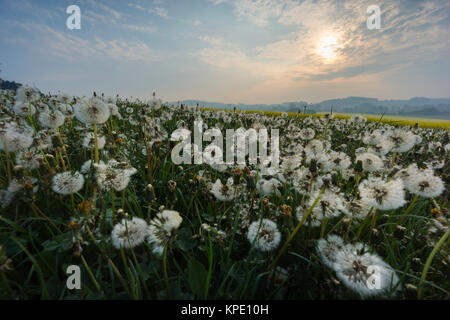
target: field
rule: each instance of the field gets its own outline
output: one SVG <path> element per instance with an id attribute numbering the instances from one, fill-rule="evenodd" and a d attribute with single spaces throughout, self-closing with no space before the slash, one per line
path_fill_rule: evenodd
<path id="1" fill-rule="evenodd" d="M 448 121 L 386 118 L 328 114 L 312 116 L 286 113 L 238 112 L 165 105 L 161 100 L 135 101 L 97 96 L 80 98 L 63 95 L 41 95 L 30 88 L 22 87 L 16 91 L 0 91 L 0 299 L 446 299 L 450 297 L 450 240 L 448 200 L 450 135 Z M 260 161 L 252 163 L 248 145 L 244 149 L 245 163 L 212 162 L 198 164 L 174 163 L 174 152 L 180 145 L 205 159 L 220 159 L 217 154 L 190 141 L 196 122 L 205 134 L 223 132 L 234 128 L 237 137 L 252 128 L 259 132 L 265 128 L 273 138 L 273 129 L 279 130 L 279 166 L 272 151 L 270 158 L 271 171 Z M 276 142 L 270 139 L 270 151 L 276 150 Z M 213 145 L 204 136 L 203 145 Z"/>
<path id="2" fill-rule="evenodd" d="M 379 122 L 393 125 L 406 126 L 415 126 L 416 124 L 424 128 L 435 128 L 450 129 L 450 120 L 444 119 L 423 118 L 409 117 L 404 117 L 389 115 L 376 115 L 358 114 L 364 117 L 370 122 Z M 298 117 L 302 118 L 309 117 L 322 117 L 326 115 L 326 113 L 307 114 L 288 112 L 285 113 L 290 117 Z M 262 113 L 269 116 L 274 115 L 280 116 L 284 112 L 263 111 L 244 111 L 247 113 L 257 113 L 264 112 Z M 333 113 L 335 118 L 340 119 L 351 119 L 354 114 L 342 113 Z M 230 109 L 222 109 L 202 108 L 205 110 L 214 110 L 233 111 Z M 239 109 L 235 112 L 241 112 Z"/>

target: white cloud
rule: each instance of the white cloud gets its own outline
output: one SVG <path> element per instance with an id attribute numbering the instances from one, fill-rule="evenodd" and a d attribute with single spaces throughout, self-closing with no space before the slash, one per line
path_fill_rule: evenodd
<path id="1" fill-rule="evenodd" d="M 128 7 L 129 6 L 142 11 L 145 11 L 145 8 L 137 4 L 132 3 L 128 3 Z"/>
<path id="2" fill-rule="evenodd" d="M 168 19 L 171 17 L 169 17 L 167 9 L 160 7 L 155 7 L 153 8 L 148 10 L 149 13 L 156 15 L 164 19 Z"/>
<path id="3" fill-rule="evenodd" d="M 245 52 L 237 46 L 224 48 L 221 42 L 209 40 L 212 48 L 201 50 L 199 55 L 204 62 L 232 70 L 238 68 L 246 68 L 245 64 L 249 65 L 251 70 L 257 70 L 263 77 L 289 79 L 296 81 L 303 79 L 313 81 L 322 81 L 335 78 L 349 78 L 364 74 L 374 74 L 405 65 L 405 61 L 412 63 L 434 58 L 437 52 L 450 47 L 450 30 L 443 24 L 449 17 L 450 3 L 436 0 L 414 5 L 407 1 L 377 1 L 382 10 L 382 30 L 370 30 L 366 29 L 367 6 L 372 3 L 366 0 L 358 1 L 305 0 L 300 2 L 292 0 L 246 0 L 242 1 L 232 0 L 224 0 L 219 3 L 227 2 L 232 4 L 239 19 L 246 19 L 251 23 L 263 27 L 272 22 L 296 27 L 298 31 L 286 35 L 284 39 L 253 48 L 252 52 Z M 321 39 L 328 38 L 336 38 L 335 57 L 330 63 L 320 53 Z"/>
<path id="4" fill-rule="evenodd" d="M 139 41 L 111 40 L 104 40 L 97 38 L 90 40 L 81 38 L 68 32 L 63 32 L 42 24 L 30 23 L 26 23 L 9 20 L 1 20 L 0 23 L 8 28 L 20 29 L 28 34 L 27 41 L 20 41 L 19 37 L 14 37 L 18 40 L 14 41 L 46 55 L 51 54 L 73 62 L 81 60 L 84 58 L 99 57 L 107 57 L 118 60 L 136 62 L 134 61 L 151 62 L 157 60 L 158 58 L 151 48 L 145 42 Z"/>
<path id="5" fill-rule="evenodd" d="M 120 60 L 131 61 L 137 61 L 150 62 L 155 61 L 155 56 L 152 50 L 145 43 L 141 42 L 129 42 L 117 40 L 111 40 L 107 41 L 96 38 L 95 47 L 101 54 L 106 55 L 114 59 Z"/>
<path id="6" fill-rule="evenodd" d="M 116 19 L 120 19 L 121 15 L 118 11 L 115 10 L 108 6 L 98 2 L 95 3 L 99 6 L 97 7 L 99 7 L 110 14 L 111 15 L 115 17 Z"/>
<path id="7" fill-rule="evenodd" d="M 207 43 L 216 47 L 221 47 L 232 46 L 234 45 L 230 42 L 225 41 L 224 38 L 212 36 L 199 36 L 198 39 L 203 41 Z"/>
<path id="8" fill-rule="evenodd" d="M 268 24 L 269 20 L 273 18 L 278 18 L 282 14 L 284 5 L 284 1 L 274 0 L 240 0 L 235 2 L 234 3 L 236 12 L 239 17 L 243 18 L 247 18 L 250 22 L 260 26 L 264 26 Z"/>
<path id="9" fill-rule="evenodd" d="M 127 24 L 123 24 L 125 25 L 121 25 L 121 28 L 132 31 L 134 31 L 147 34 L 149 35 L 154 33 L 156 32 L 156 28 L 151 26 L 142 26 Z"/>

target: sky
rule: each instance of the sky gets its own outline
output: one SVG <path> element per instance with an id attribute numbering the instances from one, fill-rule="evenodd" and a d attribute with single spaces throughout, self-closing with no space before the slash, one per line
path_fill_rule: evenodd
<path id="1" fill-rule="evenodd" d="M 450 0 L 336 0 L 97 0 L 0 0 L 0 48 L 1 78 L 35 86 L 44 92 L 90 95 L 95 91 L 111 96 L 150 98 L 153 92 L 164 101 L 191 99 L 229 103 L 270 104 L 291 101 L 305 101 L 313 103 L 328 99 L 358 96 L 385 99 L 407 99 L 413 97 L 441 98 L 450 96 Z M 65 11 L 70 4 L 79 6 L 81 13 L 81 29 L 68 29 L 66 23 L 70 15 Z M 368 28 L 367 20 L 373 21 L 373 11 L 367 11 L 372 4 L 380 8 L 380 29 Z"/>

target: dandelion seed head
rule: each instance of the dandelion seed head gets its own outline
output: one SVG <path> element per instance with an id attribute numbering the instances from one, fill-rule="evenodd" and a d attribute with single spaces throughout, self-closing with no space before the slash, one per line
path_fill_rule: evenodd
<path id="1" fill-rule="evenodd" d="M 340 236 L 336 235 L 330 235 L 325 239 L 319 239 L 317 242 L 316 248 L 320 256 L 323 263 L 329 267 L 332 268 L 336 260 L 336 255 L 344 246 L 344 241 Z"/>
<path id="2" fill-rule="evenodd" d="M 64 115 L 59 111 L 55 111 L 53 112 L 40 112 L 39 115 L 39 122 L 40 122 L 42 126 L 47 127 L 45 128 L 55 129 L 59 127 L 64 124 L 64 119 L 65 121 Z"/>
<path id="3" fill-rule="evenodd" d="M 388 181 L 390 182 L 385 181 L 380 178 L 375 178 L 371 177 L 361 182 L 361 183 L 358 187 L 361 197 L 361 201 L 380 210 L 391 210 L 399 208 L 403 206 L 406 202 L 404 196 L 404 187 L 403 183 L 401 179 L 396 179 Z"/>
<path id="4" fill-rule="evenodd" d="M 122 247 L 126 249 L 135 247 L 143 243 L 147 235 L 147 228 L 148 226 L 145 220 L 140 218 L 134 217 L 130 220 L 124 219 L 119 223 L 115 225 L 112 231 L 111 236 L 112 243 L 115 248 L 118 249 Z"/>
<path id="5" fill-rule="evenodd" d="M 73 173 L 69 171 L 64 172 L 56 174 L 52 180 L 52 187 L 53 191 L 59 194 L 66 195 L 75 193 L 81 190 L 84 184 L 84 178 L 82 174 L 77 171 Z"/>
<path id="6" fill-rule="evenodd" d="M 375 172 L 383 170 L 384 166 L 384 164 L 381 158 L 376 155 L 372 153 L 365 153 L 358 155 L 356 158 L 356 162 L 361 160 L 362 164 L 363 170 L 367 172 Z"/>
<path id="7" fill-rule="evenodd" d="M 276 223 L 268 219 L 264 219 L 261 221 L 256 221 L 250 224 L 247 235 L 249 242 L 255 246 L 255 248 L 261 251 L 270 251 L 278 247 L 281 239 L 281 235 L 277 227 Z"/>
<path id="8" fill-rule="evenodd" d="M 74 106 L 74 113 L 76 118 L 80 121 L 86 124 L 101 124 L 106 122 L 110 116 L 110 110 L 107 104 L 104 103 L 101 99 L 96 97 L 90 98 L 84 98 Z"/>
<path id="9" fill-rule="evenodd" d="M 366 252 L 366 248 L 361 244 L 353 245 L 349 244 L 337 252 L 335 256 L 336 261 L 333 266 L 337 276 L 348 288 L 358 293 L 363 297 L 367 297 L 379 295 L 383 295 L 391 291 L 398 283 L 399 279 L 394 270 L 377 255 Z"/>

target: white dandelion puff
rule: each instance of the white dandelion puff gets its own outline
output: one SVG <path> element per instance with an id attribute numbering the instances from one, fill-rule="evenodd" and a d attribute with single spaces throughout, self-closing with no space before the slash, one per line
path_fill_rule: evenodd
<path id="1" fill-rule="evenodd" d="M 84 98 L 80 101 L 74 106 L 74 113 L 76 118 L 80 121 L 86 124 L 101 124 L 106 122 L 110 116 L 110 110 L 107 104 L 106 104 L 100 99 L 96 97 L 89 98 Z"/>
<path id="2" fill-rule="evenodd" d="M 278 230 L 276 223 L 268 219 L 262 219 L 262 221 L 256 221 L 250 224 L 247 235 L 247 238 L 251 244 L 253 244 L 255 248 L 261 251 L 270 251 L 278 247 L 281 239 L 281 234 Z"/>
<path id="3" fill-rule="evenodd" d="M 125 189 L 128 185 L 130 181 L 132 176 L 137 172 L 137 170 L 125 163 L 120 163 L 114 160 L 110 160 L 106 163 L 93 164 L 96 169 L 96 179 L 98 184 L 103 190 L 108 191 L 112 189 L 116 191 L 121 191 Z"/>
<path id="4" fill-rule="evenodd" d="M 361 244 L 352 245 L 348 244 L 344 249 L 338 251 L 335 257 L 336 262 L 332 264 L 337 276 L 348 288 L 358 293 L 363 297 L 367 297 L 379 295 L 384 295 L 395 290 L 394 288 L 398 289 L 398 285 L 399 279 L 395 271 L 377 255 L 365 252 L 366 248 Z"/>
<path id="5" fill-rule="evenodd" d="M 263 196 L 268 196 L 272 194 L 274 194 L 279 197 L 281 194 L 278 188 L 282 185 L 280 181 L 274 178 L 269 179 L 271 180 L 262 179 L 258 180 L 256 187 L 259 194 Z"/>
<path id="6" fill-rule="evenodd" d="M 323 263 L 329 267 L 332 268 L 336 260 L 336 255 L 344 246 L 344 242 L 342 238 L 336 235 L 330 235 L 325 239 L 319 239 L 316 246 L 318 252 L 320 256 Z"/>
<path id="7" fill-rule="evenodd" d="M 40 98 L 40 94 L 37 89 L 32 88 L 28 86 L 22 86 L 17 89 L 17 90 L 15 98 L 16 101 L 20 101 L 25 103 L 29 102 L 33 102 L 39 99 Z"/>
<path id="8" fill-rule="evenodd" d="M 95 147 L 95 136 L 93 132 L 88 132 L 84 137 L 83 139 L 82 146 L 87 149 L 90 149 Z M 100 135 L 98 135 L 97 138 L 97 142 L 98 150 L 100 150 L 104 148 L 106 141 L 105 137 Z"/>
<path id="9" fill-rule="evenodd" d="M 235 188 L 233 185 L 233 180 L 232 178 L 228 179 L 228 180 L 226 184 L 222 184 L 221 180 L 217 179 L 215 183 L 211 186 L 210 192 L 214 195 L 217 200 L 224 201 L 230 201 L 234 199 L 235 195 Z"/>
<path id="10" fill-rule="evenodd" d="M 158 255 L 162 255 L 164 248 L 169 240 L 173 238 L 181 224 L 183 220 L 179 213 L 174 210 L 163 210 L 162 212 L 158 213 L 156 217 L 151 221 L 147 230 L 147 242 L 152 245 L 154 253 Z"/>
<path id="11" fill-rule="evenodd" d="M 16 164 L 21 166 L 26 169 L 31 170 L 39 168 L 44 161 L 44 158 L 42 154 L 29 151 L 22 150 L 17 152 L 15 162 Z"/>
<path id="12" fill-rule="evenodd" d="M 33 144 L 33 139 L 32 135 L 34 130 L 27 126 L 19 126 L 15 123 L 8 123 L 5 127 L 0 129 L 0 149 L 5 151 L 12 152 L 29 148 Z"/>
<path id="13" fill-rule="evenodd" d="M 119 223 L 115 225 L 112 231 L 111 236 L 112 243 L 115 248 L 119 249 L 122 247 L 127 249 L 129 248 L 133 248 L 143 243 L 147 235 L 147 228 L 148 226 L 145 220 L 140 218 L 134 217 L 130 220 L 124 219 Z"/>
<path id="14" fill-rule="evenodd" d="M 406 202 L 404 196 L 404 187 L 403 183 L 401 179 L 397 179 L 387 182 L 379 178 L 373 178 L 373 177 L 363 181 L 358 187 L 361 197 L 361 201 L 380 210 L 391 210 L 399 208 L 403 206 Z"/>
<path id="15" fill-rule="evenodd" d="M 401 129 L 396 129 L 388 134 L 387 137 L 392 143 L 393 145 L 391 151 L 394 152 L 398 152 L 400 153 L 405 152 L 413 148 L 416 143 L 416 137 L 412 132 Z"/>
<path id="16" fill-rule="evenodd" d="M 313 129 L 309 128 L 305 128 L 305 129 L 300 130 L 299 135 L 302 140 L 310 140 L 314 138 L 315 137 L 315 133 Z"/>
<path id="17" fill-rule="evenodd" d="M 325 190 L 322 194 L 319 200 L 314 207 L 308 217 L 308 221 L 306 221 L 306 225 L 310 225 L 314 227 L 320 226 L 323 219 L 328 218 L 338 217 L 342 212 L 346 212 L 342 198 L 337 194 L 329 190 Z M 310 196 L 306 207 L 310 208 L 318 197 L 321 191 L 315 191 Z M 306 212 L 303 207 L 298 207 L 296 213 L 297 218 L 300 222 Z"/>
<path id="18" fill-rule="evenodd" d="M 75 193 L 81 190 L 84 184 L 84 178 L 82 174 L 77 171 L 73 173 L 69 171 L 64 172 L 56 174 L 52 180 L 52 187 L 53 191 L 59 194 L 66 195 Z"/>
<path id="19" fill-rule="evenodd" d="M 356 162 L 361 161 L 363 170 L 367 172 L 375 172 L 380 171 L 383 169 L 384 165 L 383 160 L 379 157 L 376 155 L 372 153 L 365 153 L 358 155 L 356 158 Z"/>
<path id="20" fill-rule="evenodd" d="M 42 126 L 47 127 L 45 128 L 55 129 L 59 127 L 64 124 L 64 119 L 65 121 L 64 115 L 59 111 L 54 111 L 56 112 L 48 113 L 50 112 L 45 112 L 39 113 L 39 122 L 40 122 Z"/>
<path id="21" fill-rule="evenodd" d="M 415 175 L 410 176 L 406 185 L 406 189 L 412 193 L 426 198 L 432 198 L 437 197 L 443 193 L 445 189 L 444 183 L 441 178 L 427 172 L 422 172 Z"/>
<path id="22" fill-rule="evenodd" d="M 24 103 L 19 101 L 19 102 L 14 105 L 13 109 L 16 114 L 20 116 L 26 117 L 34 114 L 35 112 L 35 107 L 29 103 Z"/>

